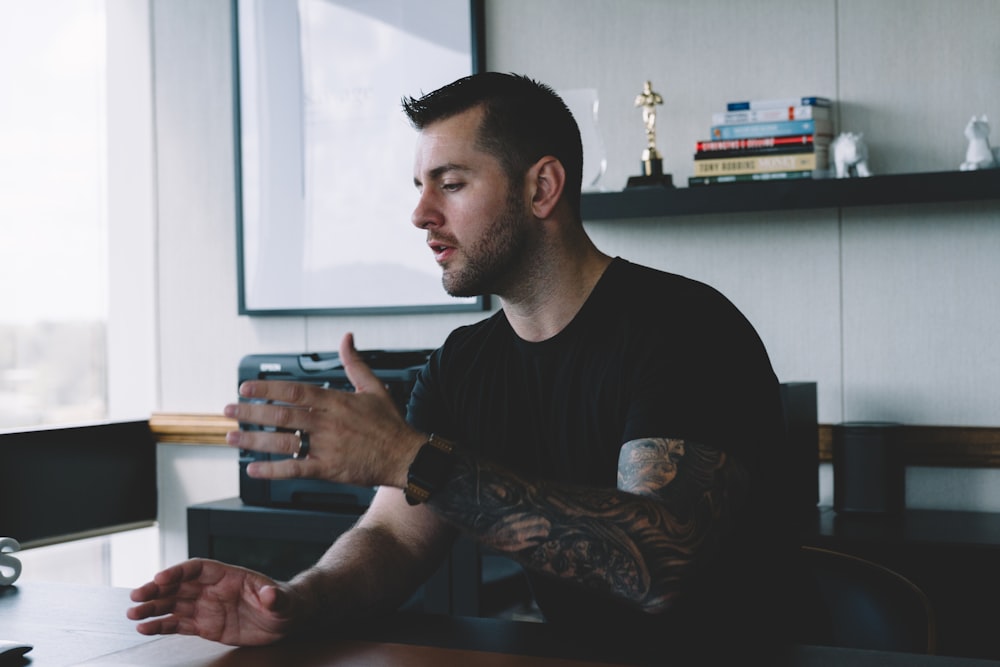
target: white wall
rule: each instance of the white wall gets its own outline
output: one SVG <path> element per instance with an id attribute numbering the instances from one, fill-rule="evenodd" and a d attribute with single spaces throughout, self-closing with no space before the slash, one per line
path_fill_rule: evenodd
<path id="1" fill-rule="evenodd" d="M 160 444 L 157 453 L 158 511 L 161 562 L 165 564 L 178 562 L 188 557 L 187 534 L 187 508 L 191 505 L 239 495 L 237 450 L 216 446 L 198 446 L 170 444 Z"/>
<path id="2" fill-rule="evenodd" d="M 145 419 L 151 406 L 157 405 L 156 389 L 157 363 L 155 300 L 148 298 L 155 293 L 156 269 L 155 158 L 153 100 L 153 65 L 151 61 L 150 4 L 145 0 L 106 0 L 107 26 L 107 188 L 109 285 L 108 316 L 108 418 L 112 420 Z"/>
<path id="3" fill-rule="evenodd" d="M 525 72 L 560 89 L 593 87 L 601 94 L 600 125 L 609 156 L 603 187 L 618 190 L 637 169 L 644 138 L 640 114 L 632 103 L 647 78 L 666 99 L 658 118 L 658 143 L 676 183 L 686 184 L 694 142 L 706 138 L 710 115 L 731 99 L 816 94 L 839 100 L 840 129 L 865 132 L 875 173 L 952 170 L 965 158 L 964 125 L 972 114 L 987 113 L 1000 126 L 1000 65 L 996 36 L 1000 6 L 995 0 L 758 0 L 487 0 L 487 63 L 492 70 Z M 704 280 L 725 292 L 748 314 L 766 342 L 781 380 L 817 380 L 821 422 L 886 418 L 911 424 L 1000 426 L 1000 385 L 993 381 L 1000 366 L 1000 202 L 906 206 L 723 215 L 588 223 L 588 230 L 606 251 Z M 238 359 L 249 353 L 335 349 L 342 332 L 353 329 L 361 347 L 434 346 L 452 328 L 476 315 L 291 318 L 250 318 L 237 316 L 229 0 L 153 0 L 159 211 L 158 293 L 162 411 L 216 412 L 234 397 Z M 907 500 L 911 507 L 1000 510 L 1000 477 L 995 470 L 916 469 L 909 471 Z M 414 252 L 422 252 L 421 234 L 403 224 L 400 233 L 414 236 Z M 830 501 L 828 470 L 822 492 Z"/>

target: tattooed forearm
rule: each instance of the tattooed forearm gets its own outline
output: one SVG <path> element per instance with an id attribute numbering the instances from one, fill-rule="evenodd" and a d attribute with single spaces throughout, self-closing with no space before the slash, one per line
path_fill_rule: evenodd
<path id="1" fill-rule="evenodd" d="M 728 518 L 729 493 L 740 492 L 745 482 L 736 465 L 716 450 L 680 440 L 646 439 L 627 443 L 622 449 L 619 468 L 619 488 L 586 488 L 527 480 L 502 468 L 460 453 L 452 480 L 430 500 L 430 505 L 447 519 L 492 548 L 506 553 L 528 567 L 597 588 L 632 601 L 650 611 L 665 609 L 677 593 L 680 582 L 696 556 Z"/>

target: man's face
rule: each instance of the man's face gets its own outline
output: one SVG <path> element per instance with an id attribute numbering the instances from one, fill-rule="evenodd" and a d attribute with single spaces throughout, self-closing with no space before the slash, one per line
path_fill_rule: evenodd
<path id="1" fill-rule="evenodd" d="M 491 293 L 502 294 L 505 286 L 516 277 L 516 263 L 526 243 L 529 218 L 520 187 L 511 187 L 499 161 L 476 147 L 477 131 L 483 110 L 475 108 L 430 125 L 420 132 L 417 145 L 414 172 L 414 181 L 421 196 L 411 218 L 414 225 L 427 231 L 427 242 L 443 272 L 442 281 L 446 291 L 455 296 L 474 296 Z"/>

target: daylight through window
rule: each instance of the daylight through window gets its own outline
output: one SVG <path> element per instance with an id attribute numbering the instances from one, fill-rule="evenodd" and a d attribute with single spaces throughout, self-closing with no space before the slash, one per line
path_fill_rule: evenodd
<path id="1" fill-rule="evenodd" d="M 107 417 L 107 236 L 105 0 L 52 0 L 25 2 L 0 0 L 0 429 L 93 421 Z"/>

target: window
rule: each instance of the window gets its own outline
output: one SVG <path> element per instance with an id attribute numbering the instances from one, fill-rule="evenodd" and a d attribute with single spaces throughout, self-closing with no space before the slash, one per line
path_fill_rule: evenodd
<path id="1" fill-rule="evenodd" d="M 113 419 L 147 418 L 153 406 L 155 357 L 154 338 L 153 166 L 148 3 L 131 0 L 41 0 L 30 2 L 0 0 L 0 430 Z"/>
<path id="2" fill-rule="evenodd" d="M 0 310 L 0 429 L 105 419 L 108 413 L 106 365 L 107 315 L 107 248 L 105 100 L 105 25 L 103 0 L 47 0 L 43 2 L 5 2 L 0 5 L 0 90 L 4 91 L 0 105 L 0 261 L 0 283 L 3 295 Z"/>
<path id="3" fill-rule="evenodd" d="M 155 292 L 155 190 L 149 0 L 0 0 L 0 439 L 43 426 L 59 428 L 85 422 L 147 419 L 156 403 Z M 54 579 L 124 585 L 140 583 L 157 567 L 158 535 L 155 527 L 87 538 L 20 551 L 24 579 Z M 29 510 L 31 503 L 17 503 L 2 508 L 13 513 Z"/>

